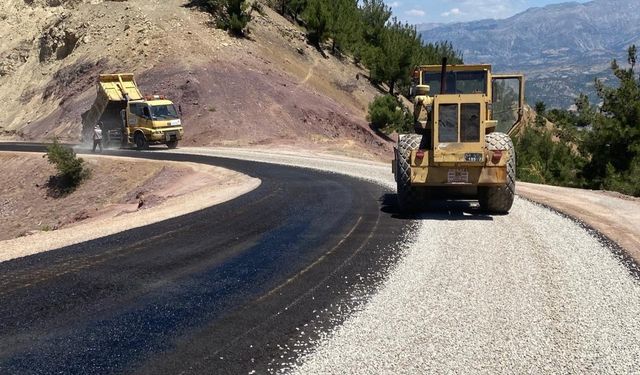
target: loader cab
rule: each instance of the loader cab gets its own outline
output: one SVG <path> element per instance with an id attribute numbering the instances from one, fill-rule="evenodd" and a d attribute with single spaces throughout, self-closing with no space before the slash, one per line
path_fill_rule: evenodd
<path id="1" fill-rule="evenodd" d="M 524 100 L 524 78 L 520 75 L 493 75 L 489 65 L 448 65 L 445 57 L 442 65 L 422 66 L 414 69 L 413 80 L 415 134 L 399 134 L 392 169 L 397 185 L 398 206 L 401 212 L 409 213 L 422 210 L 436 195 L 447 198 L 476 198 L 482 211 L 500 214 L 507 214 L 514 203 L 516 174 L 516 154 L 510 135 L 517 131 L 522 115 Z"/>
<path id="2" fill-rule="evenodd" d="M 431 96 L 427 99 L 417 97 L 413 104 L 428 103 L 426 110 L 428 115 L 416 108 L 416 126 L 425 129 L 424 135 L 430 138 L 430 142 L 423 142 L 429 145 L 431 161 L 437 164 L 441 163 L 448 164 L 475 162 L 484 163 L 482 156 L 485 146 L 485 135 L 497 131 L 508 133 L 520 122 L 522 114 L 524 85 L 522 76 L 514 75 L 493 75 L 489 65 L 450 65 L 444 66 L 434 65 L 418 67 L 414 73 L 414 92 L 420 91 L 416 87 L 428 87 Z"/>

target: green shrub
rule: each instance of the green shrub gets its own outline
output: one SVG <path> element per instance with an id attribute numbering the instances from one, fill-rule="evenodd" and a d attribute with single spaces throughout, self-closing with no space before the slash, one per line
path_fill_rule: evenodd
<path id="1" fill-rule="evenodd" d="M 413 125 L 413 117 L 409 110 L 392 95 L 377 96 L 369 105 L 367 119 L 375 130 L 383 130 L 388 133 L 395 131 L 400 132 L 407 132 L 411 130 Z"/>
<path id="2" fill-rule="evenodd" d="M 610 162 L 607 166 L 606 178 L 602 187 L 608 190 L 615 191 L 625 194 L 635 196 L 640 196 L 640 158 L 637 157 L 632 160 L 631 165 L 628 171 L 620 172 L 616 171 L 615 167 Z"/>
<path id="3" fill-rule="evenodd" d="M 527 182 L 574 187 L 582 187 L 584 183 L 582 175 L 582 169 L 586 161 L 578 152 L 574 151 L 570 143 L 566 143 L 554 137 L 553 133 L 545 129 L 527 127 L 514 140 L 517 155 L 518 179 Z"/>
<path id="4" fill-rule="evenodd" d="M 52 144 L 47 147 L 47 156 L 49 163 L 54 165 L 58 173 L 56 176 L 51 176 L 48 183 L 49 191 L 51 195 L 58 196 L 65 195 L 74 191 L 81 183 L 85 179 L 89 177 L 90 172 L 85 165 L 83 158 L 78 158 L 73 150 L 69 147 L 62 145 L 55 138 Z"/>
<path id="5" fill-rule="evenodd" d="M 213 15 L 216 19 L 216 27 L 229 31 L 232 34 L 238 36 L 244 36 L 246 32 L 246 28 L 251 18 L 250 9 L 259 11 L 263 9 L 258 5 L 252 5 L 248 0 L 190 0 L 187 6 L 192 7 L 197 7 Z"/>
<path id="6" fill-rule="evenodd" d="M 255 11 L 262 16 L 266 16 L 266 14 L 264 8 L 262 4 L 256 1 L 250 5 L 252 11 Z"/>

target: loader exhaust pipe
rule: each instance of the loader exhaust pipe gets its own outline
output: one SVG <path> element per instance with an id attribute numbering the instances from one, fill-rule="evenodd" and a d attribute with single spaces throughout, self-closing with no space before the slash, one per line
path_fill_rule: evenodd
<path id="1" fill-rule="evenodd" d="M 446 94 L 446 83 L 447 63 L 447 57 L 443 57 L 442 61 L 441 78 L 441 90 L 440 94 Z"/>

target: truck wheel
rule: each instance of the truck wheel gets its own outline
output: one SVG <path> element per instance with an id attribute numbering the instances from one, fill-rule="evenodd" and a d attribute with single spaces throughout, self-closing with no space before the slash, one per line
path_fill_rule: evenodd
<path id="1" fill-rule="evenodd" d="M 178 144 L 178 143 L 177 139 L 176 141 L 168 141 L 166 144 L 169 149 L 173 149 L 177 148 Z"/>
<path id="2" fill-rule="evenodd" d="M 134 141 L 136 145 L 136 149 L 139 150 L 147 149 L 148 147 L 148 143 L 145 137 L 142 133 L 136 133 L 134 137 Z"/>
<path id="3" fill-rule="evenodd" d="M 478 187 L 479 202 L 481 209 L 490 213 L 503 214 L 507 214 L 513 205 L 515 192 L 516 172 L 516 159 L 515 150 L 512 141 L 509 136 L 503 133 L 496 132 L 485 135 L 485 140 L 488 150 L 504 150 L 509 151 L 509 159 L 507 162 L 507 184 L 503 186 L 491 187 Z"/>
<path id="4" fill-rule="evenodd" d="M 398 205 L 400 212 L 405 213 L 415 212 L 420 209 L 422 204 L 421 193 L 418 188 L 411 186 L 411 180 L 410 155 L 412 150 L 419 148 L 423 136 L 416 134 L 400 135 L 398 145 L 396 159 L 396 169 L 397 193 Z"/>

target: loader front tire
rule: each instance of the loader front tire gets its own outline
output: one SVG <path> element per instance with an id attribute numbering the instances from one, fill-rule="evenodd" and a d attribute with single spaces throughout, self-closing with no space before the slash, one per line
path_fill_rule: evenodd
<path id="1" fill-rule="evenodd" d="M 483 211 L 496 214 L 507 214 L 513 205 L 515 193 L 516 173 L 516 159 L 515 150 L 512 141 L 508 135 L 503 133 L 496 132 L 486 135 L 485 140 L 488 150 L 505 150 L 509 152 L 509 159 L 507 162 L 507 184 L 503 186 L 491 187 L 478 187 L 478 197 L 480 206 Z"/>
<path id="2" fill-rule="evenodd" d="M 411 151 L 419 148 L 423 135 L 415 134 L 400 135 L 397 149 L 396 162 L 397 200 L 400 213 L 411 213 L 420 209 L 422 205 L 421 193 L 418 188 L 411 186 L 411 173 L 410 160 Z"/>
<path id="3" fill-rule="evenodd" d="M 148 148 L 148 143 L 145 137 L 145 135 L 139 132 L 135 134 L 134 139 L 135 144 L 137 150 L 143 150 Z"/>

